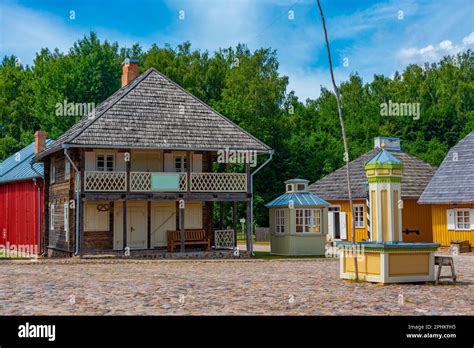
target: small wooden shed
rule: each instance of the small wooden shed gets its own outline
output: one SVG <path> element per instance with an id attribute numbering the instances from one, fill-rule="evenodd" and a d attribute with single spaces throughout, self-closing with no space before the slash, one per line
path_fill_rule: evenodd
<path id="1" fill-rule="evenodd" d="M 285 182 L 286 192 L 266 205 L 270 210 L 270 221 L 271 253 L 279 255 L 325 255 L 326 236 L 328 229 L 328 209 L 329 203 L 308 191 L 308 180 L 300 179 L 293 179 Z"/>

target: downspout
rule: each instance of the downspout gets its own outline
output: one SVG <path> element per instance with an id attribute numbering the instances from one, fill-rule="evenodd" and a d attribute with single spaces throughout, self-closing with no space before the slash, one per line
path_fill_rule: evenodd
<path id="1" fill-rule="evenodd" d="M 38 235 L 37 239 L 38 247 L 37 254 L 40 255 L 41 253 L 41 189 L 37 182 L 37 177 L 33 177 L 33 182 L 37 190 L 37 225 Z M 44 180 L 44 175 L 38 172 L 34 167 L 32 162 L 30 160 L 30 166 L 33 171 L 40 177 Z M 46 252 L 46 247 L 43 254 L 44 256 Z"/>
<path id="2" fill-rule="evenodd" d="M 79 233 L 80 211 L 80 196 L 81 184 L 80 173 L 77 167 L 70 157 L 68 152 L 69 146 L 67 145 L 63 145 L 64 149 L 64 154 L 73 168 L 75 172 L 76 192 L 76 204 L 75 208 L 76 214 L 75 225 L 75 256 L 79 256 Z"/>
<path id="3" fill-rule="evenodd" d="M 250 223 L 251 238 L 253 238 L 253 197 L 254 199 L 253 190 L 253 176 L 269 163 L 272 159 L 275 151 L 272 149 L 268 151 L 268 153 L 270 157 L 261 165 L 254 171 L 251 173 L 250 178 L 250 191 L 252 195 L 251 200 L 250 219 L 249 223 Z M 249 253 L 253 256 L 254 256 L 253 247 L 253 243 L 249 243 L 250 247 Z"/>

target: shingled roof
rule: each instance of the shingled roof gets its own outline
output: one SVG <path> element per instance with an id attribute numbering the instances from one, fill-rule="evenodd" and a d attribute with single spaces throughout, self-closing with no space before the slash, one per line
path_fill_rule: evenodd
<path id="1" fill-rule="evenodd" d="M 403 199 L 418 199 L 435 172 L 436 168 L 416 157 L 408 154 L 402 151 L 391 151 L 389 152 L 402 162 L 404 166 L 401 187 L 401 194 Z M 345 165 L 309 186 L 309 191 L 326 200 L 348 200 L 346 173 L 346 167 Z M 349 163 L 351 174 L 351 185 L 352 195 L 354 199 L 365 199 L 367 195 L 367 179 L 364 167 L 365 163 L 370 160 L 379 153 L 382 149 L 376 148 L 362 155 Z"/>
<path id="2" fill-rule="evenodd" d="M 234 150 L 254 150 L 260 152 L 266 152 L 271 149 L 262 142 L 207 105 L 153 68 L 152 67 L 130 83 L 116 92 L 97 107 L 94 111 L 94 117 L 84 117 L 55 141 L 49 148 L 38 155 L 36 161 L 51 153 L 58 151 L 65 143 L 74 146 L 88 146 L 122 148 L 143 148 L 185 150 L 202 150 L 215 151 L 227 148 Z"/>
<path id="3" fill-rule="evenodd" d="M 456 145 L 452 147 L 419 199 L 418 203 L 425 204 L 451 204 L 474 203 L 474 130 L 464 138 Z"/>

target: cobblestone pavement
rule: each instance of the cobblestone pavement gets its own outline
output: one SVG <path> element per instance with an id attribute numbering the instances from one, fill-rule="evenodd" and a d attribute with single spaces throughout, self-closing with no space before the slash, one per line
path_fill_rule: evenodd
<path id="1" fill-rule="evenodd" d="M 474 315 L 474 256 L 461 256 L 455 258 L 458 281 L 458 285 L 407 284 L 381 285 L 338 280 L 338 261 L 334 259 L 288 260 L 185 261 L 79 260 L 47 260 L 34 262 L 20 261 L 0 261 L 0 315 L 207 315 L 414 315 Z"/>

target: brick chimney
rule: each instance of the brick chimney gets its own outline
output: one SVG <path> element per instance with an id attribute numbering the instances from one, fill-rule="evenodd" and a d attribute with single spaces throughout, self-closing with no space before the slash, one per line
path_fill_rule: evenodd
<path id="1" fill-rule="evenodd" d="M 36 131 L 34 135 L 35 139 L 34 151 L 36 155 L 37 154 L 45 150 L 46 148 L 46 139 L 47 133 L 43 131 Z"/>
<path id="2" fill-rule="evenodd" d="M 132 81 L 138 76 L 138 60 L 126 58 L 122 64 L 122 73 L 121 86 L 123 87 L 127 85 Z"/>

